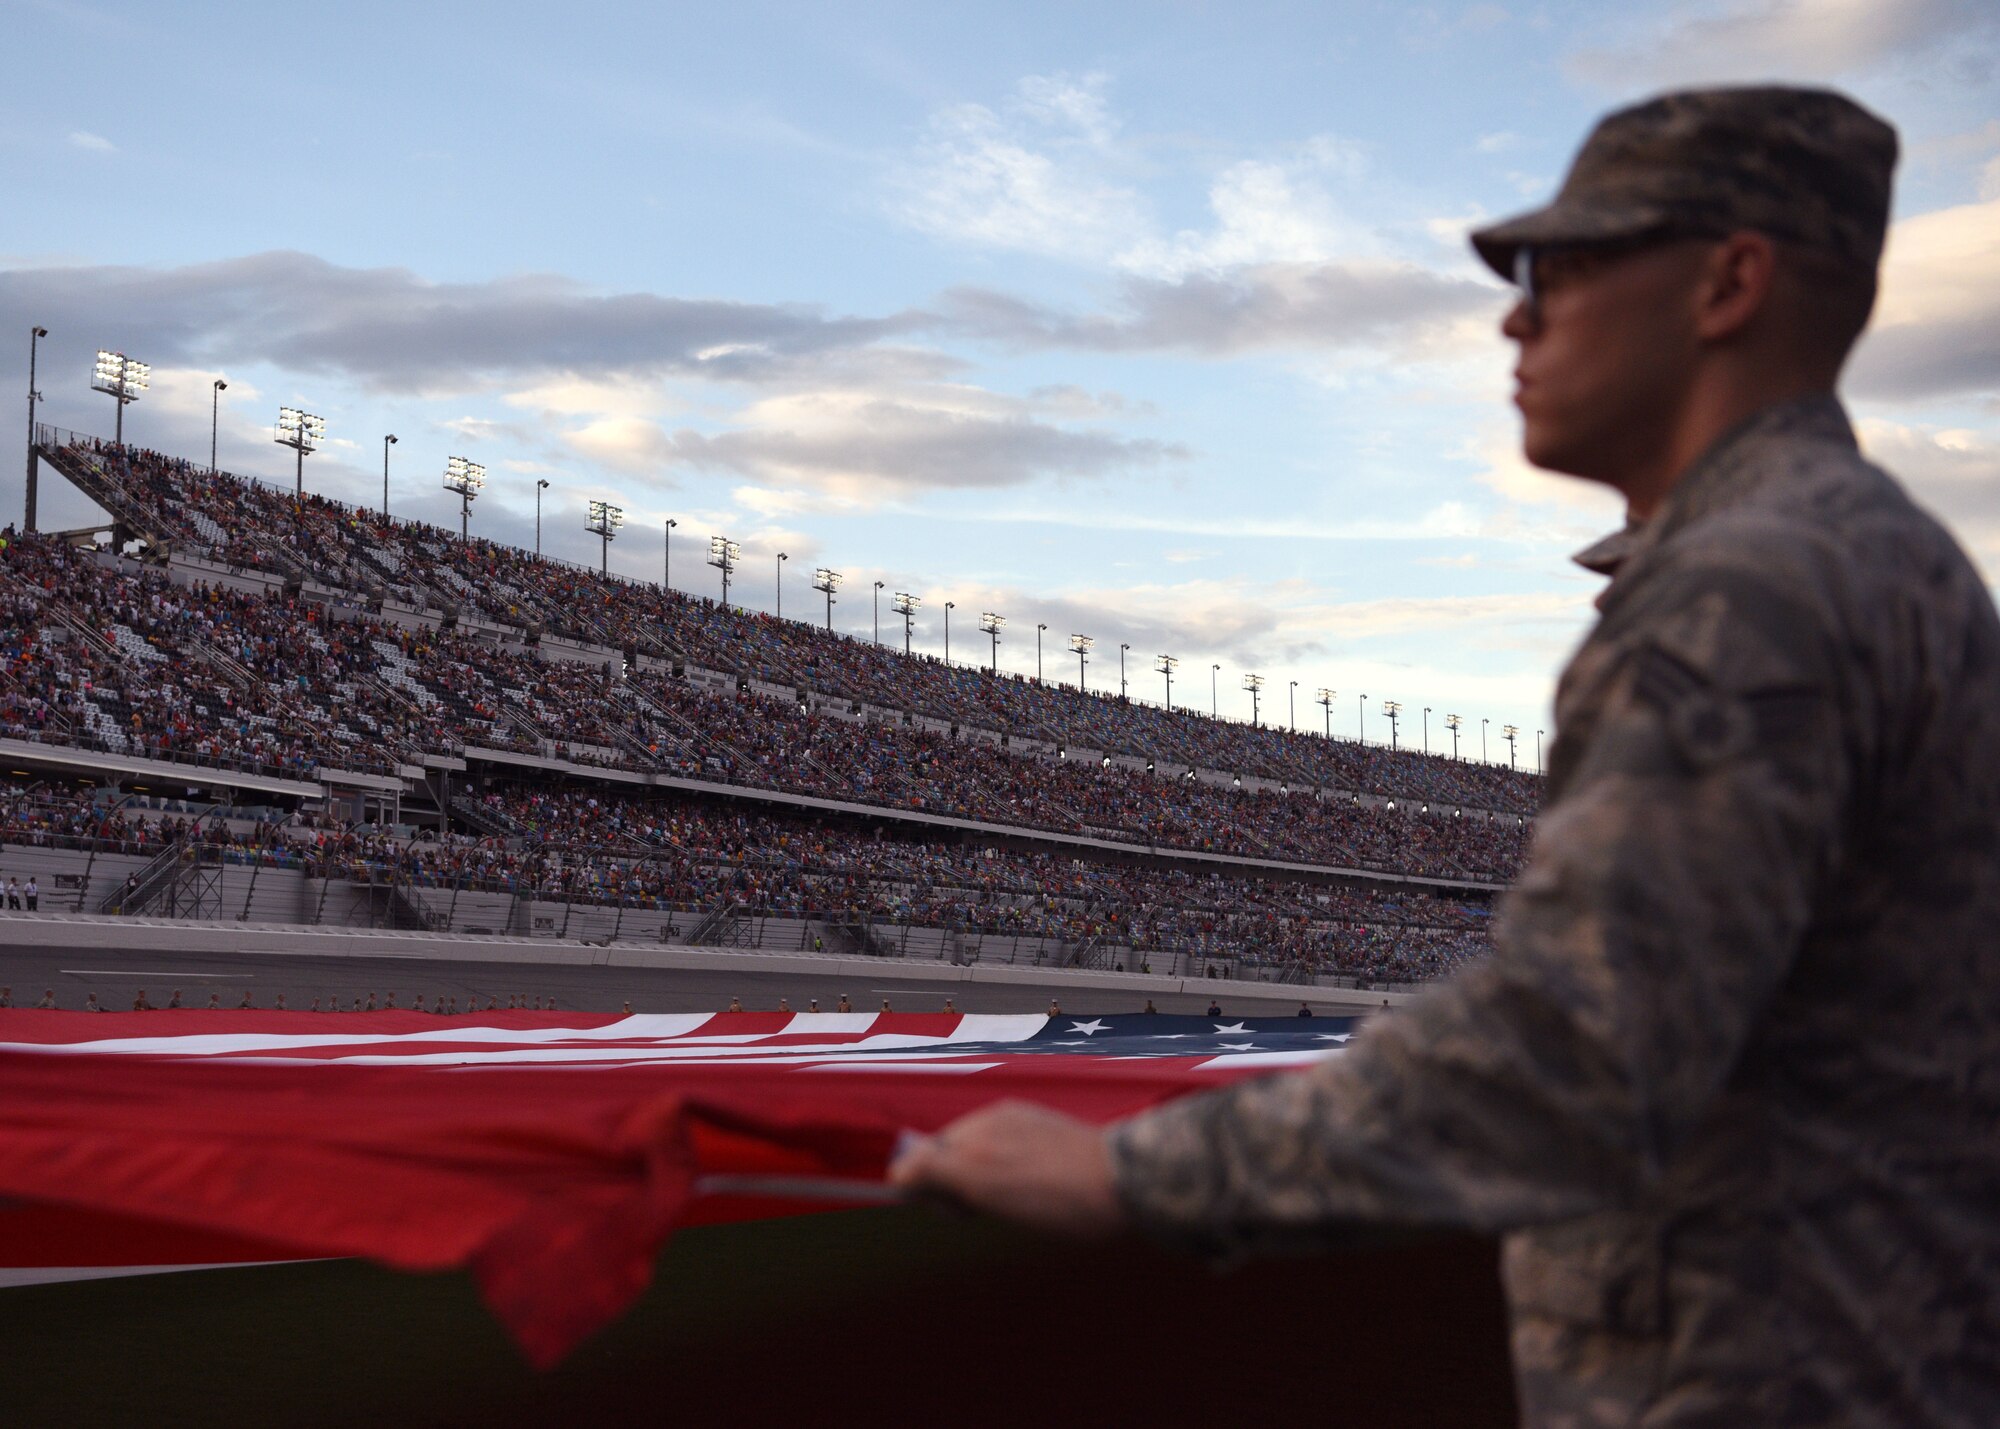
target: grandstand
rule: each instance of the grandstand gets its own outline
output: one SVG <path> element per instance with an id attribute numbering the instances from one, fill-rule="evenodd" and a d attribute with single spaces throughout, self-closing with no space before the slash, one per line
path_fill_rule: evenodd
<path id="1" fill-rule="evenodd" d="M 1119 968 L 1226 968 L 1241 975 L 1403 982 L 1437 975 L 1483 949 L 1491 896 L 1519 866 L 1540 780 L 1505 768 L 1213 718 L 923 657 L 356 508 L 49 427 L 36 428 L 36 454 L 109 513 L 109 530 L 14 536 L 0 559 L 0 744 L 10 771 L 0 789 L 1 874 L 40 869 L 49 907 L 286 922 L 366 922 L 564 937 L 634 937 Z"/>

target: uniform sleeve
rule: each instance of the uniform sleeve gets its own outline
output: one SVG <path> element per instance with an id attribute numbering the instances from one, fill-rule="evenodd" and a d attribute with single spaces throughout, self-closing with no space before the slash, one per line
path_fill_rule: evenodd
<path id="1" fill-rule="evenodd" d="M 1316 1067 L 1173 1103 L 1113 1128 L 1109 1143 L 1122 1199 L 1142 1227 L 1216 1251 L 1341 1239 L 1358 1221 L 1499 1231 L 1615 1208 L 1656 1178 L 1726 1083 L 1760 1014 L 1787 973 L 1844 842 L 1857 716 L 1839 687 L 1844 661 L 1826 598 L 1767 563 L 1714 553 L 1699 564 L 1662 572 L 1606 618 L 1567 676 L 1554 799 L 1538 823 L 1529 862 L 1498 923 L 1495 955 L 1391 1016 L 1375 1019 L 1345 1052 Z"/>

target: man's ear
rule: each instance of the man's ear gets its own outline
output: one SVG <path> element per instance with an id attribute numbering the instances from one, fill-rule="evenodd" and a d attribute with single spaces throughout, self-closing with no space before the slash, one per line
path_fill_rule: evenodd
<path id="1" fill-rule="evenodd" d="M 1767 235 L 1752 231 L 1739 231 L 1717 243 L 1706 260 L 1697 301 L 1696 334 L 1705 341 L 1723 341 L 1737 336 L 1758 316 L 1770 299 L 1776 265 L 1776 245 Z"/>

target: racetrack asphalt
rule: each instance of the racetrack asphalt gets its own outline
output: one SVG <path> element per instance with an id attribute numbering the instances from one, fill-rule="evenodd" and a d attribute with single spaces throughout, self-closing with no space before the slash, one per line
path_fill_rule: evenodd
<path id="1" fill-rule="evenodd" d="M 14 1007 L 32 1007 L 52 988 L 59 1008 L 78 1011 L 92 992 L 107 1011 L 129 1010 L 142 988 L 155 1007 L 164 1007 L 177 989 L 185 1007 L 206 1007 L 213 992 L 224 1008 L 235 1009 L 247 991 L 258 1008 L 271 1009 L 282 992 L 289 1010 L 309 1010 L 313 999 L 338 997 L 343 1011 L 373 993 L 380 1004 L 392 991 L 404 1009 L 421 993 L 427 1009 L 441 996 L 466 1011 L 469 999 L 496 997 L 504 1008 L 512 995 L 552 1000 L 560 1010 L 651 1013 L 721 1010 L 737 997 L 747 1009 L 775 1009 L 783 997 L 793 1011 L 804 1011 L 815 997 L 827 1012 L 846 994 L 856 1011 L 875 1011 L 887 999 L 895 1011 L 936 1012 L 948 996 L 960 1012 L 1046 1013 L 1051 998 L 1060 998 L 1064 1013 L 1107 1014 L 1141 1012 L 1149 994 L 1137 988 L 1131 994 L 1064 983 L 938 982 L 898 976 L 893 959 L 855 973 L 812 975 L 754 967 L 727 970 L 491 963 L 411 957 L 318 957 L 293 953 L 129 951 L 27 945 L 0 947 L 0 986 L 10 986 Z M 1150 993 L 1161 1013 L 1201 1014 L 1213 996 L 1229 1015 L 1282 1016 L 1296 1008 L 1264 997 L 1232 1008 L 1229 982 L 1217 979 L 1210 993 Z M 1353 1015 L 1354 993 L 1312 1000 L 1318 1013 Z"/>

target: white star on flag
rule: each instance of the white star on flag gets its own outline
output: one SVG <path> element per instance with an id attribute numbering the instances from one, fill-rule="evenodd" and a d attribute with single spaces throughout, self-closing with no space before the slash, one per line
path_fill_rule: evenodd
<path id="1" fill-rule="evenodd" d="M 1352 1034 L 1319 1034 L 1317 1040 L 1337 1042 L 1344 1042 L 1350 1039 Z"/>
<path id="2" fill-rule="evenodd" d="M 1222 1035 L 1236 1033 L 1245 1033 L 1247 1030 L 1242 1021 L 1231 1025 L 1215 1024 L 1215 1035 Z"/>
<path id="3" fill-rule="evenodd" d="M 1073 1022 L 1071 1030 L 1090 1036 L 1104 1029 L 1106 1025 L 1102 1020 L 1095 1019 L 1088 1022 Z"/>

